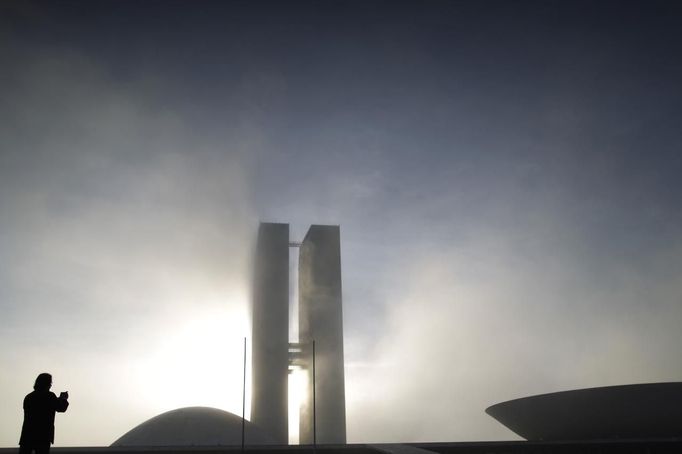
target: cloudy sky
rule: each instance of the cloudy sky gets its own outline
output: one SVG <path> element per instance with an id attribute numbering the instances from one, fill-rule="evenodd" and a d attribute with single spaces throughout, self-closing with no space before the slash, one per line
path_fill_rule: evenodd
<path id="1" fill-rule="evenodd" d="M 512 439 L 516 436 L 483 413 L 487 405 L 524 395 L 601 385 L 682 380 L 682 152 L 682 7 L 675 1 L 287 1 L 122 1 L 0 2 L 0 428 L 0 446 L 17 446 L 22 417 L 21 402 L 39 372 L 54 374 L 54 391 L 69 390 L 72 407 L 57 419 L 56 446 L 108 445 L 133 426 L 165 410 L 201 404 L 241 413 L 242 339 L 248 335 L 249 267 L 258 221 L 291 222 L 293 240 L 300 240 L 311 223 L 341 225 L 348 433 L 349 442 L 440 441 Z"/>

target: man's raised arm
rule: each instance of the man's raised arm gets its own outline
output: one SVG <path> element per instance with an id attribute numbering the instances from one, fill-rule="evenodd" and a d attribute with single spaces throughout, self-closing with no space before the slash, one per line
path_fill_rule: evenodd
<path id="1" fill-rule="evenodd" d="M 68 392 L 62 392 L 58 398 L 56 400 L 55 410 L 58 412 L 65 412 L 69 405 L 68 398 Z"/>

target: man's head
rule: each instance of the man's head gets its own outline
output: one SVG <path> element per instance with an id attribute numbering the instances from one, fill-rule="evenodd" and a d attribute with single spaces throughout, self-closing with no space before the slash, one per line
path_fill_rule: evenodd
<path id="1" fill-rule="evenodd" d="M 35 381 L 34 390 L 39 391 L 47 391 L 51 388 L 52 384 L 52 378 L 51 374 L 47 373 L 42 373 L 38 375 Z"/>

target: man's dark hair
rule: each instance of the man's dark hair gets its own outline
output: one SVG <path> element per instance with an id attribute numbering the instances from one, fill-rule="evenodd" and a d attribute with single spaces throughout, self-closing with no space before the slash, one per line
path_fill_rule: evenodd
<path id="1" fill-rule="evenodd" d="M 37 376 L 33 389 L 39 391 L 46 391 L 50 389 L 52 382 L 52 378 L 51 374 L 47 373 L 42 373 Z"/>

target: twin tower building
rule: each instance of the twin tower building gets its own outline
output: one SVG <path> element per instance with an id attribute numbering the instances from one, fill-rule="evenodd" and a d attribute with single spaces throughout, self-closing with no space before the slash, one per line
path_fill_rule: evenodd
<path id="1" fill-rule="evenodd" d="M 256 249 L 252 312 L 252 398 L 251 421 L 269 434 L 277 444 L 288 444 L 288 375 L 291 367 L 301 367 L 307 375 L 306 388 L 300 412 L 299 443 L 304 444 L 322 443 L 333 444 L 346 444 L 346 436 L 341 269 L 340 256 L 340 232 L 338 226 L 312 225 L 301 243 L 292 243 L 289 239 L 289 224 L 260 223 Z M 298 343 L 289 343 L 289 248 L 298 248 L 299 255 L 298 284 Z"/>

